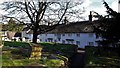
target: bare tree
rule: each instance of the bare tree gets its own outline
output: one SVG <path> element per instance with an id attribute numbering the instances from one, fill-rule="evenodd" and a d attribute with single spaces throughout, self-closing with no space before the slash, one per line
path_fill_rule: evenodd
<path id="1" fill-rule="evenodd" d="M 28 25 L 31 30 L 33 30 L 33 43 L 37 43 L 37 38 L 38 34 L 47 32 L 48 31 L 55 29 L 55 27 L 62 23 L 63 19 L 65 16 L 69 16 L 69 18 L 75 16 L 77 14 L 76 18 L 77 17 L 80 18 L 80 13 L 81 15 L 84 11 L 83 10 L 82 12 L 80 7 L 77 7 L 77 11 L 76 8 L 74 11 L 74 7 L 75 7 L 82 4 L 83 1 L 81 0 L 77 2 L 74 3 L 70 1 L 59 1 L 53 2 L 47 1 L 33 0 L 27 1 L 29 0 L 24 0 L 20 1 L 11 1 L 2 3 L 3 7 L 2 9 L 8 12 L 8 14 L 4 15 L 4 17 L 11 18 L 11 17 L 14 18 L 20 22 L 25 21 L 30 21 L 30 23 L 32 24 Z"/>

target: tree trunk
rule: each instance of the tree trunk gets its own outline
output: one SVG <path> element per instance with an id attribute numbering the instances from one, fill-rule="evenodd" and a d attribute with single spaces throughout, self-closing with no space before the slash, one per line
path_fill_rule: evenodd
<path id="1" fill-rule="evenodd" d="M 37 39 L 38 33 L 37 35 L 37 30 L 33 30 L 33 43 L 37 43 Z"/>

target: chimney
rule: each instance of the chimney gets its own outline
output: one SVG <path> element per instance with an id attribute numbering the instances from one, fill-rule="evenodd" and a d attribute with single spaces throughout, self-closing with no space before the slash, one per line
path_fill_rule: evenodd
<path id="1" fill-rule="evenodd" d="M 68 24 L 67 16 L 66 18 L 65 16 L 64 23 L 64 24 Z"/>
<path id="2" fill-rule="evenodd" d="M 92 11 L 90 11 L 89 20 L 90 21 L 92 21 Z"/>

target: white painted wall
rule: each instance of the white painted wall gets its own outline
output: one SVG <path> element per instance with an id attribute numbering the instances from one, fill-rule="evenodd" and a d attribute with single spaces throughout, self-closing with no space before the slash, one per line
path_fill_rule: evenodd
<path id="1" fill-rule="evenodd" d="M 92 44 L 92 46 L 96 46 L 97 45 L 95 41 L 99 39 L 96 39 L 96 37 L 95 33 L 63 33 L 65 34 L 42 34 L 38 35 L 38 40 L 39 38 L 40 42 L 53 42 L 60 43 L 69 44 L 73 44 L 78 45 L 79 48 L 83 48 L 88 45 Z M 31 41 L 33 37 L 33 34 L 27 34 L 23 37 L 28 37 Z M 72 41 L 68 41 L 65 39 L 71 39 L 75 40 L 71 42 Z M 48 40 L 48 39 L 52 39 L 53 40 Z M 79 36 L 76 35 L 78 34 Z"/>
<path id="2" fill-rule="evenodd" d="M 22 41 L 25 42 L 29 40 L 25 40 L 25 37 L 29 38 L 30 43 L 31 42 L 33 37 L 33 34 L 27 34 L 27 31 L 23 31 L 22 34 Z"/>
<path id="3" fill-rule="evenodd" d="M 74 44 L 78 45 L 79 48 L 83 48 L 91 43 L 92 43 L 92 45 L 96 46 L 96 42 L 94 41 L 96 41 L 96 37 L 95 33 L 78 33 L 79 34 L 81 35 L 79 36 L 76 35 L 77 33 L 67 33 L 66 35 L 65 33 L 63 37 L 63 34 L 56 34 L 58 35 L 54 34 L 42 34 L 38 36 L 41 42 L 52 42 L 47 39 L 50 38 L 54 39 L 51 41 L 54 42 L 55 42 L 55 39 L 57 43 L 63 43 L 63 40 L 65 44 Z M 75 40 L 71 42 L 66 40 L 67 39 L 72 39 Z M 58 39 L 59 37 L 60 39 L 61 40 Z M 70 35 L 70 36 L 69 37 L 69 35 Z M 78 43 L 77 44 L 77 42 L 78 42 Z"/>

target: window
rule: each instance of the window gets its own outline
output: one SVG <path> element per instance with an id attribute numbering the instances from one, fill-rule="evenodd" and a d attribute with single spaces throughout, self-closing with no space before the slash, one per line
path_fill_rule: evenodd
<path id="1" fill-rule="evenodd" d="M 53 38 L 48 38 L 48 42 L 53 42 Z"/>
<path id="2" fill-rule="evenodd" d="M 76 41 L 76 44 L 79 45 L 80 45 L 80 41 Z"/>
<path id="3" fill-rule="evenodd" d="M 73 35 L 70 33 L 68 33 L 68 36 L 71 37 Z"/>
<path id="4" fill-rule="evenodd" d="M 67 43 L 69 44 L 73 44 L 74 40 L 75 39 L 66 39 Z"/>
<path id="5" fill-rule="evenodd" d="M 58 41 L 62 40 L 60 39 L 62 38 L 58 38 Z"/>
<path id="6" fill-rule="evenodd" d="M 76 36 L 79 37 L 80 37 L 80 33 L 77 33 Z"/>
<path id="7" fill-rule="evenodd" d="M 62 35 L 63 36 L 65 36 L 64 32 Z"/>
<path id="8" fill-rule="evenodd" d="M 70 41 L 67 41 L 67 44 L 70 44 Z"/>
<path id="9" fill-rule="evenodd" d="M 71 44 L 75 43 L 73 42 L 75 41 L 71 41 Z"/>
<path id="10" fill-rule="evenodd" d="M 89 47 L 90 46 L 93 46 L 95 44 L 92 42 L 88 42 Z"/>
<path id="11" fill-rule="evenodd" d="M 89 37 L 93 37 L 93 33 L 89 33 Z"/>
<path id="12" fill-rule="evenodd" d="M 42 39 L 39 40 L 42 41 Z"/>
<path id="13" fill-rule="evenodd" d="M 47 42 L 47 39 L 45 39 L 45 42 Z"/>
<path id="14" fill-rule="evenodd" d="M 58 40 L 54 40 L 55 44 L 57 41 Z"/>
<path id="15" fill-rule="evenodd" d="M 62 43 L 65 44 L 65 40 L 62 40 Z"/>

